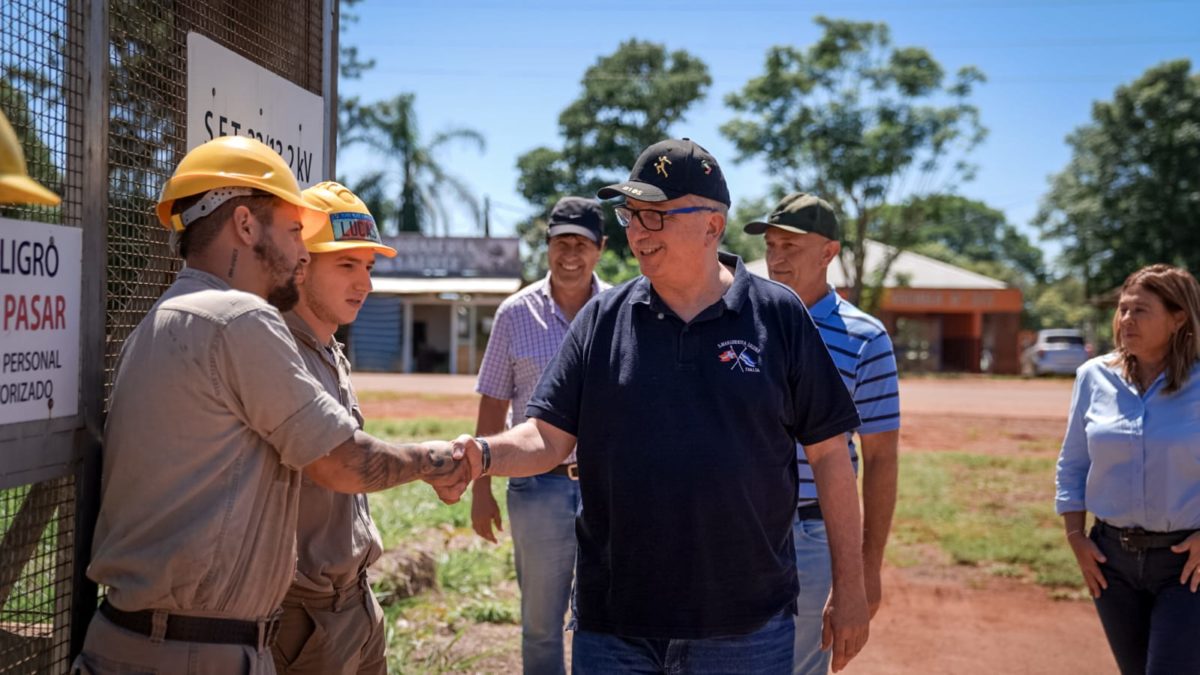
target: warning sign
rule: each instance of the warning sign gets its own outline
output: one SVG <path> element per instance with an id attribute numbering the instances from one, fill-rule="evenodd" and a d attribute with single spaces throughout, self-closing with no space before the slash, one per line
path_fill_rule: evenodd
<path id="1" fill-rule="evenodd" d="M 323 99 L 197 33 L 189 32 L 188 37 L 187 150 L 220 136 L 247 136 L 255 138 L 277 151 L 291 167 L 302 189 L 324 180 L 324 108 Z"/>
<path id="2" fill-rule="evenodd" d="M 82 229 L 0 218 L 0 424 L 75 415 L 78 409 Z"/>

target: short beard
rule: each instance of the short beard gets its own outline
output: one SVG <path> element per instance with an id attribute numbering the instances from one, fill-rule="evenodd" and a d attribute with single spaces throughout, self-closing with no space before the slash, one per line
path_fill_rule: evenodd
<path id="1" fill-rule="evenodd" d="M 282 312 L 286 312 L 294 308 L 299 300 L 300 296 L 296 281 L 296 273 L 298 266 L 292 268 L 289 272 L 286 260 L 282 253 L 264 233 L 252 248 L 257 260 L 265 264 L 272 273 L 290 273 L 285 282 L 270 289 L 266 298 L 267 302 Z"/>
<path id="2" fill-rule="evenodd" d="M 275 307 L 281 312 L 287 312 L 294 308 L 298 303 L 300 296 L 294 277 L 288 280 L 286 284 L 272 289 L 268 294 L 266 299 L 268 303 Z"/>

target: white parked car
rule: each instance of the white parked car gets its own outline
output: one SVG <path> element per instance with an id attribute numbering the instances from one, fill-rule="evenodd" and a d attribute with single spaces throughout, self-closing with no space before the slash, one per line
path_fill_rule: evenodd
<path id="1" fill-rule="evenodd" d="M 1073 329 L 1044 329 L 1038 331 L 1036 339 L 1021 355 L 1021 373 L 1026 376 L 1039 376 L 1045 374 L 1074 374 L 1077 368 L 1091 357 L 1091 349 L 1086 343 L 1081 331 Z"/>

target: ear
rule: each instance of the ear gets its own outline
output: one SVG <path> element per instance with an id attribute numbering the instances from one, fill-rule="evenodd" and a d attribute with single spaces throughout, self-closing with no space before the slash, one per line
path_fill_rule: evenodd
<path id="1" fill-rule="evenodd" d="M 599 250 L 599 253 L 603 253 L 606 248 L 606 245 L 608 240 L 608 236 L 602 236 L 598 246 Z"/>
<path id="2" fill-rule="evenodd" d="M 259 238 L 261 225 L 251 212 L 249 208 L 243 205 L 239 205 L 235 208 L 231 217 L 231 222 L 236 240 L 243 245 L 252 247 Z"/>
<path id="3" fill-rule="evenodd" d="M 1178 332 L 1187 322 L 1187 313 L 1182 310 L 1171 313 L 1175 324 L 1174 329 Z"/>
<path id="4" fill-rule="evenodd" d="M 706 233 L 710 239 L 715 239 L 718 243 L 722 240 L 724 231 L 726 226 L 726 216 L 719 213 L 713 213 L 707 221 L 708 229 Z"/>
<path id="5" fill-rule="evenodd" d="M 841 248 L 840 242 L 831 240 L 824 244 L 822 251 L 821 262 L 822 267 L 827 267 L 840 252 Z"/>

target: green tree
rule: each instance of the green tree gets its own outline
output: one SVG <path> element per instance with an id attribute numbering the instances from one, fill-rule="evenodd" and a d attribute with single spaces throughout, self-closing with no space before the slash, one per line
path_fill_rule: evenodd
<path id="1" fill-rule="evenodd" d="M 670 130 L 694 104 L 703 99 L 712 81 L 705 63 L 683 50 L 669 52 L 664 45 L 636 40 L 624 41 L 614 53 L 601 57 L 583 74 L 581 94 L 559 115 L 560 148 L 538 147 L 517 158 L 519 192 L 541 213 L 519 224 L 517 229 L 532 252 L 526 266 L 533 275 L 544 269 L 545 215 L 558 199 L 567 195 L 592 196 L 602 186 L 624 179 L 637 156 L 645 147 L 670 136 Z M 608 210 L 605 223 L 609 249 L 620 259 L 629 257 L 626 236 Z"/>
<path id="2" fill-rule="evenodd" d="M 1051 189 L 1044 198 L 1036 220 L 1046 237 L 1063 241 L 1063 261 L 1082 277 L 1088 298 L 1118 286 L 1128 274 L 1145 265 L 1158 262 L 1175 263 L 1200 272 L 1200 74 L 1192 74 L 1189 60 L 1177 60 L 1154 66 L 1129 85 L 1118 87 L 1112 101 L 1094 103 L 1091 122 L 1075 130 L 1067 139 L 1073 154 L 1067 166 L 1051 179 Z"/>
<path id="3" fill-rule="evenodd" d="M 981 202 L 956 195 L 930 195 L 912 199 L 904 206 L 885 206 L 879 210 L 878 229 L 868 235 L 886 243 L 893 244 L 882 231 L 903 232 L 905 236 L 901 245 L 923 254 L 1009 281 L 1013 279 L 1012 271 L 1023 279 L 1022 287 L 1043 279 L 1045 275 L 1041 250 L 1007 220 L 1005 214 Z M 914 226 L 902 225 L 887 226 L 898 220 L 912 220 Z"/>
<path id="4" fill-rule="evenodd" d="M 605 250 L 602 254 L 595 271 L 599 277 L 614 286 L 640 275 L 640 268 L 636 260 L 631 257 L 624 258 L 610 250 Z"/>
<path id="5" fill-rule="evenodd" d="M 744 234 L 743 227 L 745 223 L 762 219 L 770 212 L 773 205 L 765 196 L 761 198 L 739 201 L 728 222 L 722 243 L 722 248 L 727 251 L 738 255 L 748 262 L 760 259 L 765 256 L 765 238 L 761 236 Z"/>
<path id="6" fill-rule="evenodd" d="M 430 235 L 436 225 L 441 224 L 444 233 L 448 232 L 449 218 L 443 199 L 449 194 L 472 211 L 477 223 L 482 220 L 478 199 L 464 181 L 450 174 L 436 158 L 441 150 L 452 143 L 461 142 L 475 147 L 481 152 L 485 147 L 485 140 L 479 132 L 465 128 L 456 128 L 439 132 L 426 142 L 421 139 L 414 106 L 415 96 L 407 92 L 393 98 L 361 107 L 346 134 L 344 145 L 363 144 L 378 152 L 382 161 L 393 166 L 365 174 L 356 186 L 378 202 L 379 196 L 390 189 L 396 197 L 388 207 L 376 203 L 380 214 L 394 214 L 393 232 L 424 232 Z"/>
<path id="7" fill-rule="evenodd" d="M 339 88 L 341 82 L 360 79 L 365 72 L 375 67 L 376 63 L 375 58 L 365 59 L 360 57 L 359 48 L 346 38 L 347 28 L 359 22 L 360 18 L 355 9 L 363 0 L 339 0 L 338 22 L 339 80 Z M 361 112 L 361 101 L 359 96 L 339 95 L 338 108 L 338 128 L 345 130 L 351 129 L 358 123 Z M 345 139 L 339 136 L 338 141 L 339 147 L 345 147 Z"/>
<path id="8" fill-rule="evenodd" d="M 721 127 L 738 151 L 738 161 L 759 157 L 782 191 L 799 190 L 816 193 L 831 202 L 843 216 L 852 299 L 872 312 L 874 292 L 865 294 L 864 241 L 877 226 L 878 211 L 887 203 L 902 203 L 919 194 L 951 192 L 960 181 L 972 178 L 973 169 L 964 159 L 985 136 L 977 108 L 967 101 L 975 85 L 984 79 L 975 67 L 962 67 L 951 79 L 927 50 L 917 47 L 894 47 L 886 24 L 815 18 L 824 34 L 808 49 L 779 45 L 768 50 L 763 74 L 750 80 L 740 91 L 727 95 L 726 102 L 738 115 Z M 902 220 L 893 225 L 912 228 L 916 223 Z M 902 232 L 893 234 L 892 242 L 903 242 Z"/>

